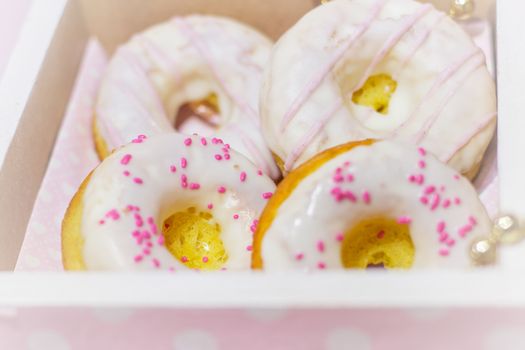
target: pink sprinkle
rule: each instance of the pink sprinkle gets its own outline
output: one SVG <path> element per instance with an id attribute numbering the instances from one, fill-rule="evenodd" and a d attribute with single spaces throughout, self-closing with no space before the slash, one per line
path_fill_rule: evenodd
<path id="1" fill-rule="evenodd" d="M 160 245 L 164 245 L 165 241 L 165 240 L 164 236 L 159 236 L 157 240 L 157 243 Z"/>
<path id="2" fill-rule="evenodd" d="M 224 159 L 229 160 L 231 157 L 229 154 L 224 154 Z"/>
<path id="3" fill-rule="evenodd" d="M 202 259 L 203 264 L 204 263 L 207 263 L 209 261 L 208 257 L 204 256 Z"/>
<path id="4" fill-rule="evenodd" d="M 424 169 L 426 166 L 426 162 L 422 160 L 421 159 L 418 163 L 419 168 Z"/>
<path id="5" fill-rule="evenodd" d="M 143 184 L 143 180 L 140 178 L 137 177 L 132 180 L 137 184 Z"/>
<path id="6" fill-rule="evenodd" d="M 247 176 L 246 172 L 242 171 L 240 174 L 240 181 L 243 182 L 245 181 Z"/>
<path id="7" fill-rule="evenodd" d="M 298 253 L 297 255 L 296 253 L 295 259 L 298 261 L 302 260 L 304 258 L 304 254 L 302 253 Z"/>
<path id="8" fill-rule="evenodd" d="M 324 242 L 320 240 L 320 241 L 317 242 L 317 249 L 320 253 L 324 252 L 325 248 L 325 246 Z"/>
<path id="9" fill-rule="evenodd" d="M 253 248 L 252 245 L 248 245 L 246 248 L 247 251 L 252 251 Z"/>
<path id="10" fill-rule="evenodd" d="M 454 200 L 454 201 L 456 205 L 460 205 L 461 203 L 461 199 L 458 197 L 457 196 Z"/>
<path id="11" fill-rule="evenodd" d="M 424 193 L 427 195 L 433 193 L 436 189 L 436 187 L 434 186 L 429 186 L 425 188 Z"/>
<path id="12" fill-rule="evenodd" d="M 147 136 L 143 134 L 139 134 L 138 137 L 138 139 L 142 140 L 147 139 Z"/>
<path id="13" fill-rule="evenodd" d="M 347 190 L 344 194 L 345 198 L 346 198 L 352 202 L 356 202 L 357 200 L 357 198 L 353 192 L 349 190 Z"/>
<path id="14" fill-rule="evenodd" d="M 421 197 L 420 200 L 421 203 L 425 205 L 427 205 L 429 201 L 427 197 Z"/>
<path id="15" fill-rule="evenodd" d="M 346 161 L 342 164 L 346 167 L 347 167 L 351 165 L 351 162 L 350 161 Z"/>
<path id="16" fill-rule="evenodd" d="M 377 233 L 377 238 L 380 239 L 384 238 L 385 234 L 386 233 L 382 230 Z"/>
<path id="17" fill-rule="evenodd" d="M 201 139 L 201 143 L 204 147 L 205 146 L 207 145 L 207 141 L 206 138 L 202 137 Z"/>
<path id="18" fill-rule="evenodd" d="M 462 227 L 458 230 L 458 234 L 462 237 L 464 237 L 471 231 L 473 227 L 469 224 Z"/>
<path id="19" fill-rule="evenodd" d="M 400 224 L 411 224 L 412 220 L 410 217 L 406 216 L 401 216 L 397 219 L 397 223 Z"/>
<path id="20" fill-rule="evenodd" d="M 344 181 L 344 179 L 343 175 L 338 173 L 333 176 L 333 181 L 337 183 L 340 183 Z"/>
<path id="21" fill-rule="evenodd" d="M 477 225 L 477 221 L 473 216 L 469 216 L 469 220 L 468 218 L 470 224 L 473 226 Z"/>
<path id="22" fill-rule="evenodd" d="M 239 219 L 239 215 L 238 214 L 234 214 L 233 217 L 234 221 L 235 220 Z"/>
<path id="23" fill-rule="evenodd" d="M 123 175 L 127 177 L 130 176 L 130 172 L 128 170 L 124 170 L 126 171 L 123 171 Z"/>
<path id="24" fill-rule="evenodd" d="M 336 174 L 338 174 L 342 173 L 343 169 L 341 167 L 337 167 L 339 168 L 336 168 Z"/>
<path id="25" fill-rule="evenodd" d="M 353 182 L 354 180 L 354 175 L 350 174 L 347 174 L 346 179 L 348 182 Z"/>
<path id="26" fill-rule="evenodd" d="M 212 208 L 213 210 L 213 204 L 211 203 L 210 202 L 207 206 L 207 208 L 211 210 Z"/>
<path id="27" fill-rule="evenodd" d="M 154 223 L 154 218 L 152 217 L 148 217 L 147 219 L 147 223 L 151 225 L 155 224 Z"/>
<path id="28" fill-rule="evenodd" d="M 371 196 L 369 192 L 367 191 L 365 191 L 362 196 L 362 198 L 365 204 L 370 204 L 371 200 Z"/>
<path id="29" fill-rule="evenodd" d="M 449 239 L 446 241 L 446 245 L 449 247 L 453 247 L 455 245 L 456 241 L 453 239 Z"/>
<path id="30" fill-rule="evenodd" d="M 152 262 L 155 268 L 159 268 L 160 266 L 160 261 L 158 259 L 154 258 L 153 257 Z"/>
<path id="31" fill-rule="evenodd" d="M 317 266 L 320 270 L 321 268 L 321 270 L 326 268 L 326 264 L 323 262 L 319 262 Z"/>
<path id="32" fill-rule="evenodd" d="M 132 234 L 134 238 L 135 236 L 135 238 L 140 236 L 141 234 L 139 230 L 135 230 L 135 232 L 134 230 Z"/>
<path id="33" fill-rule="evenodd" d="M 104 225 L 105 223 L 105 221 L 103 220 L 99 220 L 99 225 Z"/>
<path id="34" fill-rule="evenodd" d="M 181 262 L 183 263 L 187 263 L 188 262 L 188 258 L 186 256 L 182 256 L 181 258 Z"/>
<path id="35" fill-rule="evenodd" d="M 132 155 L 131 154 L 127 154 L 123 156 L 120 162 L 121 162 L 122 165 L 127 165 L 130 161 L 132 157 Z"/>
<path id="36" fill-rule="evenodd" d="M 187 166 L 187 159 L 183 157 L 182 156 L 180 163 L 182 168 L 186 168 Z"/>
<path id="37" fill-rule="evenodd" d="M 224 146 L 226 149 L 230 149 L 230 145 L 228 144 L 224 144 Z"/>
<path id="38" fill-rule="evenodd" d="M 345 236 L 341 233 L 340 233 L 336 235 L 336 241 L 341 242 L 343 241 L 344 237 Z"/>
<path id="39" fill-rule="evenodd" d="M 416 182 L 420 185 L 422 185 L 424 182 L 424 175 L 422 174 L 420 174 L 416 176 Z"/>
<path id="40" fill-rule="evenodd" d="M 178 170 L 177 169 L 175 165 L 171 165 L 170 167 L 170 171 L 173 173 L 174 173 Z"/>
<path id="41" fill-rule="evenodd" d="M 426 150 L 424 148 L 420 147 L 419 146 L 418 150 L 421 156 L 425 156 L 426 154 Z"/>
<path id="42" fill-rule="evenodd" d="M 214 137 L 212 139 L 212 143 L 215 144 L 219 143 L 218 142 L 218 139 Z"/>
<path id="43" fill-rule="evenodd" d="M 144 142 L 140 139 L 134 139 L 133 138 L 132 143 L 141 143 Z"/>
<path id="44" fill-rule="evenodd" d="M 151 241 L 147 241 L 149 242 L 146 242 L 146 246 L 150 248 L 151 248 L 153 247 L 153 243 Z"/>
<path id="45" fill-rule="evenodd" d="M 190 183 L 189 187 L 191 191 L 192 190 L 196 190 L 200 189 L 200 184 L 198 183 Z"/>
<path id="46" fill-rule="evenodd" d="M 409 180 L 411 183 L 415 183 L 416 181 L 416 176 L 414 175 L 410 175 L 409 178 Z"/>
<path id="47" fill-rule="evenodd" d="M 218 189 L 218 193 L 221 193 L 222 194 L 226 192 L 226 188 L 223 186 L 219 186 Z"/>
<path id="48" fill-rule="evenodd" d="M 219 161 L 222 160 L 222 156 L 218 154 L 217 153 L 214 157 L 215 159 Z"/>
<path id="49" fill-rule="evenodd" d="M 454 179 L 459 180 L 461 179 L 460 175 L 456 174 L 454 175 Z"/>
<path id="50" fill-rule="evenodd" d="M 451 205 L 451 201 L 449 199 L 445 199 L 442 205 L 444 209 L 445 207 L 445 209 L 447 208 Z"/>
<path id="51" fill-rule="evenodd" d="M 439 205 L 441 201 L 441 197 L 440 195 L 436 193 L 434 196 L 434 198 L 433 202 L 431 206 L 431 210 L 435 210 Z"/>
<path id="52" fill-rule="evenodd" d="M 445 232 L 441 232 L 443 233 L 440 233 L 440 236 L 439 241 L 442 243 L 446 242 L 449 237 L 449 234 Z"/>
<path id="53" fill-rule="evenodd" d="M 446 224 L 445 223 L 444 221 L 440 221 L 439 223 L 438 221 L 437 228 L 437 232 L 439 233 L 443 233 L 445 229 Z"/>
<path id="54" fill-rule="evenodd" d="M 113 210 L 108 211 L 105 216 L 114 220 L 118 220 L 120 217 L 120 215 L 116 209 L 111 209 Z"/>
<path id="55" fill-rule="evenodd" d="M 137 255 L 134 257 L 134 261 L 137 263 L 141 261 L 142 261 L 143 257 L 142 255 Z"/>
<path id="56" fill-rule="evenodd" d="M 444 256 L 448 256 L 449 254 L 449 250 L 444 248 L 439 250 L 439 255 Z"/>
<path id="57" fill-rule="evenodd" d="M 268 199 L 272 197 L 273 195 L 273 193 L 271 192 L 266 192 L 262 194 L 262 198 L 264 199 Z"/>
<path id="58" fill-rule="evenodd" d="M 187 146 L 190 146 L 192 144 L 192 140 L 191 138 L 187 138 L 184 140 L 184 144 Z"/>
<path id="59" fill-rule="evenodd" d="M 263 175 L 263 172 L 260 170 L 258 170 L 257 173 L 260 177 L 261 176 Z"/>
<path id="60" fill-rule="evenodd" d="M 151 251 L 150 249 L 146 248 L 143 249 L 143 254 L 146 255 L 150 255 Z"/>

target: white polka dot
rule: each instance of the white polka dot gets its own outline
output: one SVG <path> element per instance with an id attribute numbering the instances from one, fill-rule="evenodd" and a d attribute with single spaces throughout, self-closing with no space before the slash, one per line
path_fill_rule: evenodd
<path id="1" fill-rule="evenodd" d="M 52 259 L 56 261 L 61 261 L 62 257 L 62 255 L 61 250 L 54 248 L 48 248 L 47 251 L 48 256 Z"/>
<path id="2" fill-rule="evenodd" d="M 448 314 L 448 310 L 444 309 L 439 309 L 435 308 L 437 309 L 417 309 L 407 310 L 406 312 L 408 316 L 418 321 L 434 321 L 439 320 L 446 317 Z"/>
<path id="3" fill-rule="evenodd" d="M 77 189 L 77 188 L 68 183 L 63 183 L 61 187 L 63 194 L 64 194 L 69 197 L 76 193 Z"/>
<path id="4" fill-rule="evenodd" d="M 39 199 L 43 201 L 41 202 L 47 203 L 51 203 L 53 198 L 52 194 L 47 190 L 42 190 L 39 194 Z"/>
<path id="5" fill-rule="evenodd" d="M 245 311 L 249 317 L 255 320 L 263 322 L 270 322 L 280 320 L 286 317 L 288 311 L 284 309 L 249 309 Z"/>
<path id="6" fill-rule="evenodd" d="M 523 332 L 523 328 L 509 326 L 504 328 L 498 328 L 490 332 L 484 336 L 484 341 L 482 349 L 489 350 L 504 350 L 525 349 L 525 333 Z"/>
<path id="7" fill-rule="evenodd" d="M 130 319 L 135 312 L 131 309 L 123 309 L 101 308 L 94 308 L 92 311 L 95 317 L 101 321 L 112 324 L 124 322 Z"/>
<path id="8" fill-rule="evenodd" d="M 188 330 L 181 332 L 174 337 L 173 346 L 173 350 L 213 350 L 218 349 L 215 339 L 210 334 L 200 330 Z"/>
<path id="9" fill-rule="evenodd" d="M 30 334 L 27 339 L 26 342 L 28 350 L 67 350 L 71 349 L 71 348 L 67 341 L 58 333 L 54 331 L 46 330 L 39 330 L 41 331 L 36 331 Z"/>
<path id="10" fill-rule="evenodd" d="M 25 264 L 28 268 L 37 268 L 41 266 L 41 261 L 37 257 L 30 255 L 26 255 L 24 260 Z"/>
<path id="11" fill-rule="evenodd" d="M 33 221 L 31 224 L 30 230 L 37 235 L 43 235 L 49 232 L 46 226 L 41 223 L 37 221 Z"/>
<path id="12" fill-rule="evenodd" d="M 370 338 L 366 334 L 361 331 L 356 329 L 344 328 L 340 328 L 334 330 L 329 333 L 327 337 L 325 342 L 325 346 L 326 350 L 338 350 L 342 349 L 363 350 L 367 350 L 371 349 Z"/>

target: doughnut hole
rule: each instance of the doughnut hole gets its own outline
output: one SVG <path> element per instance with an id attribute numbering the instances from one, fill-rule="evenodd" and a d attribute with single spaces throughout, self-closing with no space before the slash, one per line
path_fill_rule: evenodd
<path id="1" fill-rule="evenodd" d="M 176 113 L 174 128 L 178 131 L 187 134 L 191 134 L 196 132 L 204 136 L 207 136 L 220 127 L 221 121 L 218 95 L 213 92 L 202 99 L 193 101 L 189 101 L 181 105 Z M 199 130 L 191 130 L 195 127 L 196 123 L 200 124 Z M 208 129 L 208 133 L 204 132 L 200 129 Z"/>
<path id="2" fill-rule="evenodd" d="M 165 240 L 165 244 L 170 253 L 189 268 L 203 270 L 217 270 L 222 268 L 228 259 L 228 256 L 221 238 L 221 228 L 219 224 L 214 222 L 212 214 L 208 212 L 197 211 L 196 207 L 190 207 L 185 211 L 177 212 L 168 217 L 164 222 L 163 227 L 163 233 Z"/>
<path id="3" fill-rule="evenodd" d="M 352 98 L 352 102 L 359 105 L 369 107 L 381 114 L 385 115 L 388 113 L 389 105 L 392 96 L 395 92 L 397 87 L 397 83 L 389 74 L 377 74 L 369 77 L 361 88 L 353 93 Z"/>
<path id="4" fill-rule="evenodd" d="M 355 268 L 364 269 L 370 267 L 382 266 L 387 269 L 398 268 L 408 269 L 413 265 L 415 249 L 410 234 L 409 225 L 405 224 L 400 224 L 395 220 L 383 217 L 377 217 L 360 221 L 345 234 L 341 248 L 341 257 L 342 263 L 345 268 Z"/>

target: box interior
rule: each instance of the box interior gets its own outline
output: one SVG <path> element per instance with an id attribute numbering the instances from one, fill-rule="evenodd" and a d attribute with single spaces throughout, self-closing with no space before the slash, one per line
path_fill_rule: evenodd
<path id="1" fill-rule="evenodd" d="M 52 12 L 41 2 L 36 2 L 28 19 L 27 31 L 21 39 L 38 38 L 38 33 L 30 33 L 30 29 L 49 30 L 52 37 L 41 61 L 34 83 L 26 100 L 17 101 L 25 106 L 20 112 L 18 125 L 10 140 L 10 144 L 0 159 L 0 192 L 3 197 L 0 201 L 0 238 L 0 270 L 11 270 L 14 266 L 36 195 L 46 168 L 48 158 L 71 92 L 85 44 L 90 36 L 96 36 L 110 53 L 134 33 L 171 17 L 175 14 L 206 13 L 235 17 L 254 26 L 275 39 L 310 9 L 318 5 L 319 1 L 309 0 L 270 1 L 248 0 L 229 0 L 227 6 L 223 2 L 204 0 L 151 0 L 146 4 L 141 0 L 117 1 L 92 0 L 70 1 L 57 1 Z M 487 19 L 491 22 L 495 32 L 496 0 L 476 0 L 476 16 Z M 307 289 L 308 280 L 293 274 L 290 281 L 282 276 L 266 277 L 275 279 L 272 284 L 275 290 L 275 284 L 290 286 L 295 281 Z M 390 274 L 391 281 L 380 285 L 376 279 L 372 284 L 383 289 L 387 285 L 397 285 L 396 277 L 404 278 L 407 283 L 410 279 L 409 274 Z M 340 272 L 327 276 L 336 282 L 343 274 L 349 278 L 376 278 L 353 272 Z M 41 28 L 39 19 L 46 16 L 57 21 L 49 28 Z M 135 277 L 127 276 L 123 279 L 127 286 L 132 286 L 146 276 L 139 275 Z M 445 11 L 449 4 L 448 0 L 431 0 L 437 7 Z M 246 292 L 268 284 L 254 276 L 257 281 L 251 288 L 246 288 Z M 439 280 L 426 279 L 427 287 L 431 289 L 439 285 Z M 224 284 L 227 290 L 239 281 L 233 276 Z M 5 292 L 11 296 L 20 295 L 20 287 Z M 20 276 L 21 285 L 31 285 L 27 276 Z M 53 276 L 52 280 L 57 283 L 66 283 L 62 276 Z M 407 292 L 402 287 L 397 294 L 406 296 L 400 299 L 406 303 Z M 458 281 L 462 279 L 462 273 L 454 273 L 452 279 Z M 69 275 L 76 284 L 81 276 Z M 42 276 L 34 279 L 44 284 L 46 279 Z M 90 274 L 89 279 L 103 277 L 98 274 Z M 425 274 L 416 272 L 413 277 L 422 278 Z M 267 297 L 268 304 L 272 306 L 273 298 Z M 160 279 L 171 280 L 170 276 L 159 277 Z M 47 302 L 53 299 L 50 290 Z M 185 280 L 200 280 L 185 276 Z M 15 303 L 23 300 L 12 297 Z M 371 298 L 371 304 L 380 300 Z M 448 297 L 453 299 L 456 294 L 452 293 Z M 473 278 L 481 278 L 478 272 Z M 212 282 L 212 278 L 201 283 Z M 320 293 L 323 299 L 328 295 Z M 185 300 L 186 294 L 178 301 Z M 253 303 L 258 301 L 247 298 Z M 73 297 L 73 288 L 69 297 Z M 115 291 L 120 287 L 114 285 Z"/>

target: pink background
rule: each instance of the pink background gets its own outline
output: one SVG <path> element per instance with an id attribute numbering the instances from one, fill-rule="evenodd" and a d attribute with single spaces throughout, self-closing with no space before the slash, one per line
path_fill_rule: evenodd
<path id="1" fill-rule="evenodd" d="M 397 309 L 317 310 L 206 310 L 79 308 L 0 308 L 0 349 L 58 350 L 77 349 L 180 349 L 199 350 L 230 349 L 346 349 L 365 350 L 388 349 L 525 349 L 525 314 L 522 310 L 500 309 L 465 309 L 401 310 Z M 90 136 L 89 124 L 94 95 L 106 61 L 105 54 L 95 42 L 91 42 L 86 52 L 85 60 L 51 160 L 37 201 L 17 267 L 20 270 L 60 270 L 59 227 L 67 203 L 84 177 L 97 162 Z M 21 28 L 21 24 L 31 0 L 0 0 L 0 78 L 7 62 L 8 54 L 15 44 Z M 496 182 L 487 182 L 485 195 L 492 206 L 497 187 Z"/>

